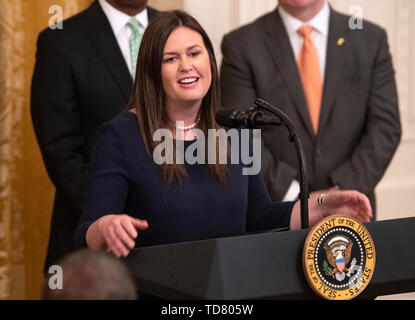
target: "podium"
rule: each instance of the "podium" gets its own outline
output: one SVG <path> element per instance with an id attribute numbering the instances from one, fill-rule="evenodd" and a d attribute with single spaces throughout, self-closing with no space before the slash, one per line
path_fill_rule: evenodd
<path id="1" fill-rule="evenodd" d="M 138 248 L 132 250 L 125 261 L 135 280 L 139 291 L 163 299 L 242 300 L 249 299 L 319 299 L 308 285 L 302 267 L 302 251 L 309 229 L 297 231 L 269 232 L 232 237 L 212 239 Z M 399 219 L 373 222 L 365 224 L 375 243 L 376 255 L 376 264 L 374 274 L 370 284 L 358 298 L 362 299 L 385 295 L 415 291 L 415 251 L 412 247 L 415 243 L 415 218 Z"/>

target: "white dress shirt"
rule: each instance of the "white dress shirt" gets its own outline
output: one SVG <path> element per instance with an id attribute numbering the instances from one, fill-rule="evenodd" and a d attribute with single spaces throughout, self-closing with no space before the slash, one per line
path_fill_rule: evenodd
<path id="1" fill-rule="evenodd" d="M 120 11 L 112 6 L 105 0 L 99 0 L 99 4 L 100 4 L 105 14 L 108 19 L 114 34 L 126 63 L 131 74 L 131 58 L 129 45 L 129 41 L 131 34 L 131 29 L 126 25 L 131 17 L 123 12 Z M 134 17 L 139 21 L 140 31 L 142 34 L 148 25 L 148 19 L 147 8 L 146 8 Z"/>
<path id="2" fill-rule="evenodd" d="M 309 22 L 304 22 L 292 16 L 280 6 L 278 6 L 278 10 L 288 35 L 294 54 L 296 60 L 297 62 L 303 42 L 303 37 L 297 33 L 298 29 L 305 25 L 309 25 L 313 27 L 310 37 L 316 47 L 319 58 L 320 69 L 322 82 L 324 86 L 324 79 L 326 63 L 326 56 L 328 36 L 329 27 L 330 9 L 326 0 L 323 7 Z M 292 201 L 297 200 L 300 190 L 300 186 L 298 180 L 293 180 L 288 189 L 282 201 Z"/>

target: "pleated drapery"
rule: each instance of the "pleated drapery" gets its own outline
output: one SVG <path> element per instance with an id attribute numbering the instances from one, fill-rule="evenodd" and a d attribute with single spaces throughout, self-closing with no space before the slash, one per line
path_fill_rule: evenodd
<path id="1" fill-rule="evenodd" d="M 36 42 L 39 32 L 58 20 L 61 12 L 64 19 L 86 8 L 93 0 L 0 0 L 0 299 L 39 299 L 43 282 L 43 267 L 49 234 L 49 228 L 53 201 L 54 189 L 46 173 L 34 133 L 30 115 L 30 85 L 35 60 Z"/>

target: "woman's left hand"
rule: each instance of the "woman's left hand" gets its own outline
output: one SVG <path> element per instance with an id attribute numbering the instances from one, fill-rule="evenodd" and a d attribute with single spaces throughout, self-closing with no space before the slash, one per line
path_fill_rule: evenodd
<path id="1" fill-rule="evenodd" d="M 317 204 L 317 205 L 322 211 L 324 217 L 336 214 L 353 218 L 362 223 L 370 221 L 373 216 L 371 206 L 368 198 L 363 194 L 357 191 L 349 190 L 335 190 L 337 191 L 332 191 L 322 196 L 318 195 L 319 197 L 321 196 L 321 205 Z"/>
<path id="2" fill-rule="evenodd" d="M 311 228 L 322 219 L 331 215 L 340 215 L 353 218 L 362 223 L 370 221 L 373 216 L 371 206 L 368 198 L 362 193 L 352 190 L 337 190 L 329 189 L 331 190 L 320 192 L 314 192 L 310 195 L 309 202 L 309 224 Z M 291 219 L 291 229 L 300 229 L 300 202 L 298 201 L 294 206 Z"/>

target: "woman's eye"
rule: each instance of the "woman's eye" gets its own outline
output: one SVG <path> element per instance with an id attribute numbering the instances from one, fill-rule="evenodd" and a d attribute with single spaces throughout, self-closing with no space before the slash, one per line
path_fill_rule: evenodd
<path id="1" fill-rule="evenodd" d="M 176 57 L 168 57 L 164 59 L 163 62 L 172 62 L 176 60 Z"/>
<path id="2" fill-rule="evenodd" d="M 195 57 L 199 55 L 200 55 L 201 52 L 199 51 L 194 51 L 196 52 L 191 52 L 191 56 L 194 57 Z"/>

